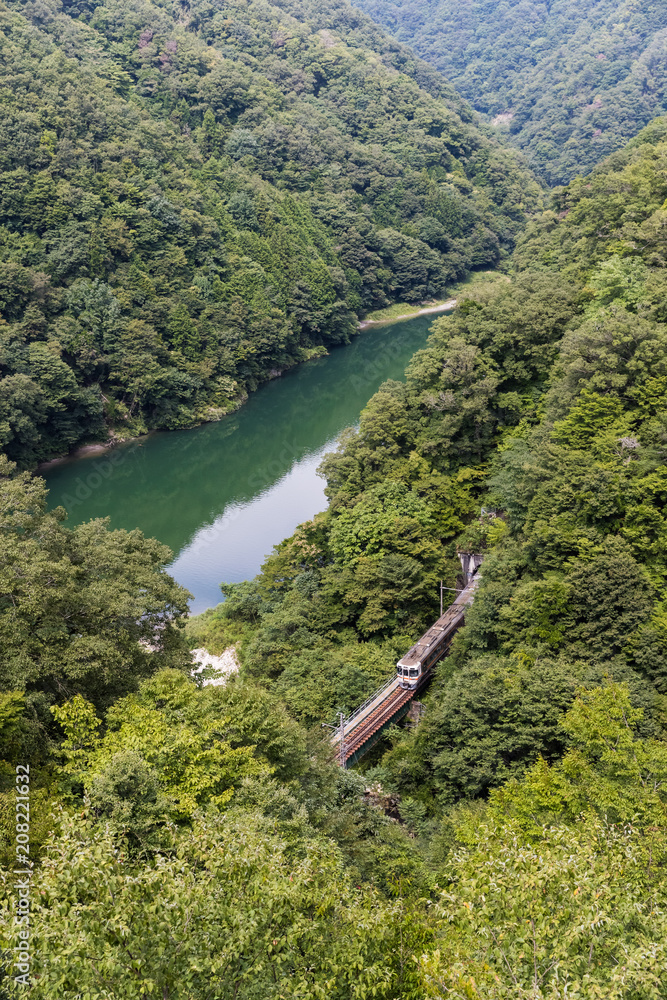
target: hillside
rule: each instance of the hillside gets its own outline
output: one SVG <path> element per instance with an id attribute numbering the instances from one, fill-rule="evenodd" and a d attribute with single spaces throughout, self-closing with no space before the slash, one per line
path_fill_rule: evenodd
<path id="1" fill-rule="evenodd" d="M 197 1000 L 350 1000 L 556 1000 L 567 995 L 588 1000 L 659 1000 L 667 993 L 667 341 L 664 239 L 667 190 L 667 119 L 658 119 L 585 178 L 556 193 L 551 207 L 535 217 L 517 243 L 508 279 L 477 284 L 451 315 L 436 319 L 428 345 L 413 358 L 405 383 L 387 382 L 324 464 L 330 506 L 277 547 L 255 580 L 223 585 L 226 602 L 186 626 L 187 594 L 164 572 L 171 553 L 137 531 L 110 531 L 102 520 L 68 529 L 61 508 L 49 512 L 44 481 L 0 459 L 0 860 L 0 988 L 8 997 Z M 320 724 L 365 699 L 436 612 L 439 580 L 456 586 L 457 550 L 484 552 L 482 581 L 464 627 L 426 695 L 420 725 L 393 731 L 355 771 L 343 771 L 329 759 Z M 242 669 L 223 686 L 197 686 L 189 676 L 188 641 L 213 647 L 237 643 Z M 29 953 L 15 915 L 27 841 L 31 859 Z M 16 801 L 30 800 L 28 833 Z"/>
<path id="2" fill-rule="evenodd" d="M 441 293 L 448 281 L 506 257 L 541 193 L 517 158 L 478 131 L 464 102 L 432 71 L 345 4 L 276 5 L 238 0 L 221 11 L 205 2 L 65 4 L 47 0 L 36 8 L 18 3 L 0 5 L 3 58 L 0 175 L 0 305 L 2 312 L 0 447 L 24 468 L 90 439 L 186 426 L 220 416 L 236 406 L 262 380 L 355 334 L 359 315 L 397 299 L 416 301 Z"/>
<path id="3" fill-rule="evenodd" d="M 552 3 L 515 0 L 502 4 L 489 0 L 476 0 L 463 4 L 450 0 L 360 0 L 359 6 L 442 73 L 477 109 L 526 154 L 535 169 L 552 185 L 565 183 L 577 174 L 587 173 L 610 152 L 622 146 L 655 116 L 667 110 L 667 73 L 664 52 L 667 35 L 667 11 L 663 4 L 639 4 L 626 0 L 558 0 Z"/>
<path id="4" fill-rule="evenodd" d="M 662 544 L 665 528 L 662 491 L 664 388 L 667 361 L 665 225 L 667 118 L 658 119 L 589 175 L 554 194 L 554 205 L 531 221 L 513 256 L 512 281 L 481 285 L 448 316 L 435 320 L 428 346 L 413 357 L 405 382 L 386 382 L 364 409 L 358 431 L 350 430 L 324 464 L 330 508 L 275 550 L 257 583 L 232 586 L 221 616 L 267 615 L 267 627 L 256 630 L 245 654 L 249 669 L 271 678 L 294 711 L 310 721 L 339 704 L 352 708 L 366 672 L 368 688 L 378 679 L 373 663 L 352 652 L 358 642 L 404 643 L 431 619 L 440 576 L 457 572 L 454 541 L 467 548 L 485 544 L 487 530 L 503 552 L 517 548 L 517 562 L 498 570 L 506 600 L 513 599 L 520 580 L 571 572 L 577 560 L 602 550 L 608 535 L 614 536 L 650 576 L 657 608 L 667 576 Z M 561 623 L 542 641 L 531 611 L 503 610 L 502 629 L 495 617 L 484 626 L 490 648 L 558 649 L 574 631 Z M 653 605 L 631 600 L 628 613 L 648 623 Z M 504 520 L 479 521 L 480 507 L 504 511 Z M 556 588 L 552 613 L 567 613 Z M 298 621 L 309 629 L 297 628 L 294 647 L 287 637 Z M 484 587 L 473 615 L 486 599 Z M 327 693 L 326 678 L 339 685 Z M 355 683 L 341 679 L 349 668 Z M 330 654 L 338 668 L 326 669 Z"/>
<path id="5" fill-rule="evenodd" d="M 226 410 L 272 371 L 353 335 L 359 314 L 398 295 L 417 300 L 435 278 L 503 257 L 503 273 L 469 283 L 451 314 L 439 315 L 402 381 L 385 382 L 322 465 L 329 506 L 275 547 L 256 579 L 222 585 L 225 601 L 198 618 L 188 618 L 188 593 L 167 574 L 173 554 L 154 539 L 95 520 L 69 528 L 63 507 L 50 508 L 44 479 L 0 458 L 0 995 L 13 1000 L 664 1000 L 667 984 L 667 118 L 658 117 L 589 173 L 554 191 L 548 205 L 518 159 L 479 132 L 449 85 L 349 7 L 114 3 L 39 3 L 0 9 L 2 40 L 2 421 L 5 447 L 25 465 L 96 433 L 180 425 Z M 465 623 L 423 694 L 420 718 L 388 731 L 354 770 L 335 764 L 322 726 L 366 700 L 439 611 L 439 585 L 460 586 L 458 552 L 483 553 L 481 581 Z M 233 644 L 241 667 L 219 686 L 192 679 L 191 646 L 219 652 Z"/>
<path id="6" fill-rule="evenodd" d="M 667 532 L 667 342 L 664 239 L 667 190 L 667 119 L 658 119 L 589 175 L 557 193 L 552 207 L 531 223 L 515 250 L 512 282 L 479 289 L 449 316 L 436 320 L 428 346 L 411 361 L 406 383 L 385 383 L 324 466 L 331 506 L 278 547 L 254 582 L 224 586 L 228 601 L 202 619 L 203 635 L 243 635 L 244 671 L 286 701 L 290 712 L 309 725 L 355 706 L 371 693 L 437 612 L 438 580 L 456 586 L 456 549 L 485 552 L 481 587 L 448 661 L 440 665 L 419 727 L 398 731 L 362 765 L 366 781 L 401 799 L 400 811 L 427 862 L 448 885 L 433 925 L 438 952 L 422 957 L 424 996 L 556 997 L 563 975 L 575 995 L 615 997 L 662 996 L 666 987 L 661 939 L 667 890 L 666 861 Z M 655 861 L 653 886 L 604 861 L 619 851 Z M 527 914 L 533 922 L 529 962 L 522 928 Z M 622 955 L 629 976 L 616 976 Z M 567 910 L 559 905 L 562 892 L 572 901 Z"/>

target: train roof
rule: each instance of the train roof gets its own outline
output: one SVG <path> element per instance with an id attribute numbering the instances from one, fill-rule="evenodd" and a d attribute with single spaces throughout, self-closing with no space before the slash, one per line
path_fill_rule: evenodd
<path id="1" fill-rule="evenodd" d="M 434 647 L 438 646 L 446 635 L 456 630 L 462 622 L 465 615 L 465 608 L 472 600 L 479 581 L 479 576 L 476 574 L 472 581 L 457 597 L 455 601 L 420 638 L 398 662 L 403 666 L 412 666 L 417 665 L 425 659 Z"/>
<path id="2" fill-rule="evenodd" d="M 442 640 L 443 634 L 447 634 L 458 626 L 464 617 L 465 609 L 462 605 L 450 609 L 438 619 L 401 659 L 400 663 L 404 666 L 416 665 L 425 659 L 433 647 L 438 646 Z"/>

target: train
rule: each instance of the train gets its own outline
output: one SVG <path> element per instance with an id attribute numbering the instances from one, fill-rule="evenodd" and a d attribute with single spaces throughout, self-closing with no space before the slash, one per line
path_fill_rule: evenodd
<path id="1" fill-rule="evenodd" d="M 404 689 L 416 689 L 424 682 L 437 662 L 445 655 L 458 628 L 464 624 L 466 607 L 471 604 L 480 579 L 477 572 L 470 583 L 463 589 L 454 602 L 429 628 L 397 663 L 396 668 L 400 687 Z"/>

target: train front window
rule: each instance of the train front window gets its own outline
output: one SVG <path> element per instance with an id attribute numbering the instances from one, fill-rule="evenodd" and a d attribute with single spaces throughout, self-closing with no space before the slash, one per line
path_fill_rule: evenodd
<path id="1" fill-rule="evenodd" d="M 410 668 L 409 672 L 409 676 L 415 679 L 418 675 L 418 669 L 416 668 Z"/>

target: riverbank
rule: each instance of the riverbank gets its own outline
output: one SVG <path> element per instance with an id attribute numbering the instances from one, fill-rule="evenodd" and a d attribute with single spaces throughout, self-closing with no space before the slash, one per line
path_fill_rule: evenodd
<path id="1" fill-rule="evenodd" d="M 474 272 L 463 280 L 449 287 L 450 299 L 424 303 L 420 306 L 403 303 L 396 303 L 372 313 L 358 324 L 359 332 L 393 324 L 415 320 L 428 315 L 435 315 L 452 310 L 464 298 L 472 298 L 501 281 L 510 281 L 507 276 L 496 271 Z M 106 441 L 88 442 L 79 446 L 70 453 L 58 455 L 41 463 L 32 470 L 33 474 L 42 475 L 57 467 L 96 455 L 113 452 L 122 445 L 136 442 L 140 443 L 166 430 L 162 428 L 155 428 L 147 431 L 137 427 L 134 434 L 129 428 L 112 427 Z M 256 389 L 249 393 L 243 390 L 223 408 L 205 407 L 194 419 L 188 430 L 217 422 L 241 409 Z M 300 367 L 310 360 L 321 360 L 330 354 L 325 347 L 321 345 L 302 350 L 301 357 L 284 368 L 271 370 L 266 378 L 256 388 L 278 379 L 287 372 Z"/>
<path id="2" fill-rule="evenodd" d="M 425 347 L 434 317 L 426 316 L 367 330 L 313 364 L 302 364 L 262 385 L 232 417 L 195 428 L 153 433 L 142 441 L 125 443 L 104 455 L 94 454 L 54 465 L 43 473 L 48 487 L 50 508 L 64 506 L 71 527 L 98 517 L 109 517 L 112 529 L 138 530 L 168 546 L 175 555 L 168 572 L 195 596 L 191 606 L 194 614 L 221 602 L 220 581 L 238 582 L 253 578 L 275 546 L 326 507 L 325 482 L 316 472 L 324 454 L 335 449 L 340 432 L 357 423 L 361 412 L 376 391 L 386 380 L 402 380 L 414 354 Z M 219 655 L 223 652 L 202 639 L 192 644 Z"/>
<path id="3" fill-rule="evenodd" d="M 157 431 L 152 431 L 135 437 L 120 437 L 112 434 L 105 442 L 97 442 L 81 445 L 68 454 L 58 456 L 41 463 L 33 470 L 34 474 L 39 475 L 67 462 L 97 455 L 102 455 L 128 442 L 138 442 L 146 439 Z"/>
<path id="4" fill-rule="evenodd" d="M 382 309 L 371 312 L 359 325 L 360 330 L 368 329 L 383 325 L 415 319 L 421 316 L 431 315 L 449 311 L 464 299 L 473 299 L 482 298 L 499 283 L 510 281 L 509 277 L 497 270 L 474 272 L 464 279 L 448 287 L 448 298 L 435 300 L 424 301 L 420 304 L 396 303 Z"/>
<path id="5" fill-rule="evenodd" d="M 40 475 L 60 465 L 84 458 L 107 453 L 114 450 L 124 444 L 145 442 L 153 435 L 166 432 L 166 428 L 154 428 L 142 433 L 122 435 L 118 433 L 118 427 L 109 429 L 109 435 L 106 441 L 88 443 L 79 446 L 69 453 L 57 456 L 41 463 L 33 470 L 34 474 Z M 247 401 L 249 397 L 249 393 L 243 392 L 236 397 L 226 409 L 209 407 L 207 413 L 187 427 L 178 429 L 194 429 L 208 423 L 216 422 L 238 411 Z M 282 371 L 270 372 L 268 381 L 281 375 Z"/>
<path id="6" fill-rule="evenodd" d="M 32 470 L 33 474 L 40 475 L 60 465 L 84 458 L 107 453 L 124 444 L 142 442 L 156 434 L 165 433 L 167 429 L 158 427 L 136 434 L 129 433 L 121 435 L 118 427 L 111 427 L 106 441 L 91 442 L 79 446 L 69 453 L 59 455 L 40 463 Z M 218 422 L 235 413 L 248 401 L 250 394 L 244 390 L 231 400 L 225 408 L 208 407 L 187 427 L 176 428 L 178 430 L 193 430 L 206 424 Z M 282 376 L 286 372 L 312 361 L 327 357 L 329 353 L 322 344 L 314 347 L 302 350 L 302 356 L 284 368 L 270 370 L 266 378 L 258 384 L 257 388 Z"/>
<path id="7" fill-rule="evenodd" d="M 359 322 L 359 331 L 382 325 L 415 319 L 422 316 L 439 313 L 452 310 L 457 305 L 457 299 L 453 298 L 444 302 L 421 308 L 415 310 L 407 313 L 401 313 L 397 315 L 390 315 L 377 319 L 369 319 Z"/>
<path id="8" fill-rule="evenodd" d="M 68 454 L 60 455 L 41 463 L 33 470 L 34 474 L 40 475 L 66 463 L 112 451 L 124 444 L 142 442 L 157 434 L 165 432 L 163 428 L 156 428 L 142 434 L 121 436 L 118 432 L 118 428 L 111 428 L 107 441 L 86 443 L 78 447 Z M 390 323 L 416 319 L 424 314 L 440 312 L 454 307 L 456 300 L 449 300 L 448 302 L 386 319 L 362 321 L 359 325 L 359 331 Z M 310 349 L 304 349 L 303 356 L 285 368 L 272 370 L 264 381 L 259 384 L 257 388 L 280 377 L 288 371 L 313 361 L 328 357 L 329 353 L 325 347 L 321 345 Z M 210 417 L 199 419 L 189 427 L 180 429 L 194 429 L 208 423 L 215 423 L 236 412 L 248 401 L 249 393 L 243 392 L 231 403 L 228 409 L 219 411 L 213 416 L 213 408 L 209 408 Z M 399 308 L 409 308 L 407 305 Z"/>

